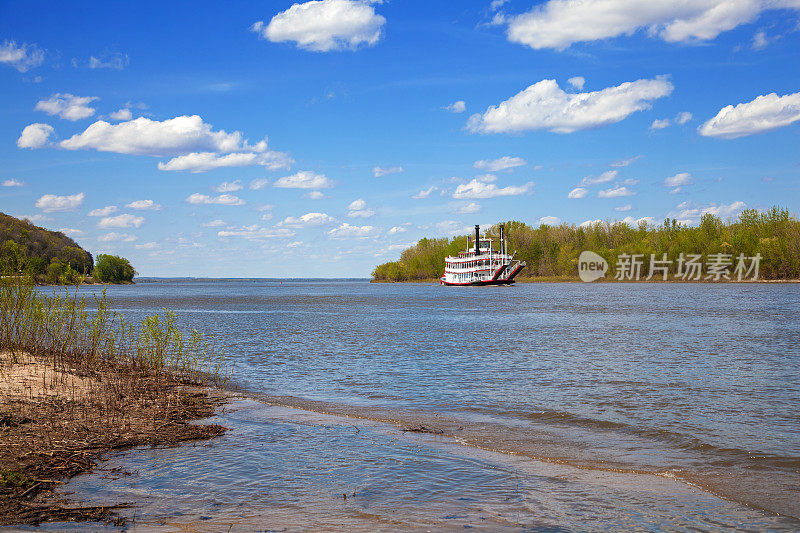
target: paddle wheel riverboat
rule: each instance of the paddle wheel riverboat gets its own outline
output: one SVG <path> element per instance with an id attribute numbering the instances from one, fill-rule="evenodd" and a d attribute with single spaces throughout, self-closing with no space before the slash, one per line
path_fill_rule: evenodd
<path id="1" fill-rule="evenodd" d="M 517 274 L 526 266 L 525 262 L 514 260 L 514 254 L 507 254 L 507 245 L 504 235 L 504 228 L 502 223 L 499 227 L 500 231 L 500 250 L 494 250 L 492 240 L 487 238 L 481 239 L 479 225 L 475 225 L 475 238 L 473 246 L 455 256 L 446 256 L 444 274 L 439 281 L 443 285 L 495 285 L 512 284 Z"/>

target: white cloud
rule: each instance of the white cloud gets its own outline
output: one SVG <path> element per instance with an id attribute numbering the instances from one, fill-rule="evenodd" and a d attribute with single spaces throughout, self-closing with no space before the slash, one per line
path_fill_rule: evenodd
<path id="1" fill-rule="evenodd" d="M 569 84 L 573 87 L 578 90 L 582 90 L 584 86 L 585 82 L 584 78 L 580 76 L 575 76 L 577 77 L 572 77 L 567 80 Z"/>
<path id="2" fill-rule="evenodd" d="M 602 126 L 618 122 L 635 112 L 650 109 L 652 101 L 670 95 L 674 86 L 662 75 L 654 79 L 642 79 L 593 92 L 579 93 L 565 93 L 554 80 L 546 79 L 534 84 L 507 100 L 495 106 L 491 106 L 482 114 L 476 114 L 470 117 L 467 127 L 470 131 L 478 133 L 509 133 L 533 130 L 545 130 L 563 134 Z"/>
<path id="3" fill-rule="evenodd" d="M 217 235 L 222 238 L 231 237 L 240 237 L 249 240 L 256 240 L 278 238 L 287 238 L 296 235 L 293 231 L 283 228 L 267 228 L 257 225 L 251 225 L 232 229 L 219 231 Z"/>
<path id="4" fill-rule="evenodd" d="M 339 226 L 328 231 L 327 234 L 332 238 L 366 238 L 375 235 L 379 230 L 373 226 L 356 226 L 344 223 Z"/>
<path id="5" fill-rule="evenodd" d="M 685 124 L 690 121 L 693 117 L 692 113 L 688 112 L 681 112 L 676 115 L 675 119 L 675 123 L 681 125 Z"/>
<path id="6" fill-rule="evenodd" d="M 580 199 L 586 197 L 588 190 L 582 187 L 576 187 L 568 193 L 568 199 Z"/>
<path id="7" fill-rule="evenodd" d="M 627 205 L 615 207 L 615 210 L 617 211 L 624 212 L 629 211 L 633 208 L 632 204 L 625 204 Z"/>
<path id="8" fill-rule="evenodd" d="M 222 193 L 229 192 L 235 192 L 242 189 L 243 187 L 240 180 L 236 180 L 231 182 L 223 182 L 219 185 L 215 187 L 211 187 L 214 191 Z"/>
<path id="9" fill-rule="evenodd" d="M 35 206 L 45 212 L 69 211 L 77 208 L 81 206 L 86 195 L 82 192 L 74 195 L 60 196 L 50 194 L 44 195 L 36 201 Z"/>
<path id="10" fill-rule="evenodd" d="M 17 146 L 20 148 L 27 148 L 34 149 L 41 148 L 48 144 L 50 136 L 54 133 L 54 128 L 48 124 L 40 123 L 33 123 L 24 128 L 17 142 Z"/>
<path id="11" fill-rule="evenodd" d="M 692 180 L 692 177 L 690 173 L 683 172 L 669 177 L 665 178 L 663 184 L 667 187 L 676 187 L 690 184 Z"/>
<path id="12" fill-rule="evenodd" d="M 135 246 L 136 249 L 152 250 L 158 248 L 159 246 L 157 242 L 155 242 L 151 241 L 151 242 L 144 243 L 136 245 Z"/>
<path id="13" fill-rule="evenodd" d="M 364 199 L 359 198 L 351 203 L 348 207 L 348 211 L 347 216 L 353 218 L 367 218 L 372 217 L 375 213 L 374 209 L 367 208 L 367 205 Z"/>
<path id="14" fill-rule="evenodd" d="M 313 200 L 317 200 L 322 199 L 326 197 L 325 194 L 320 191 L 314 190 L 308 192 L 303 195 L 305 197 Z"/>
<path id="15" fill-rule="evenodd" d="M 442 108 L 453 113 L 461 113 L 466 110 L 466 106 L 465 101 L 458 100 Z"/>
<path id="16" fill-rule="evenodd" d="M 311 212 L 298 217 L 289 216 L 279 223 L 279 226 L 297 228 L 314 227 L 332 224 L 336 222 L 334 218 L 324 213 Z"/>
<path id="17" fill-rule="evenodd" d="M 713 203 L 703 206 L 698 206 L 689 201 L 686 201 L 679 204 L 675 210 L 670 212 L 668 216 L 675 219 L 684 224 L 695 224 L 699 222 L 702 215 L 707 214 L 711 214 L 724 219 L 732 218 L 739 214 L 746 206 L 745 202 L 741 201 L 736 201 L 729 204 L 721 204 Z"/>
<path id="18" fill-rule="evenodd" d="M 526 165 L 527 161 L 519 157 L 504 156 L 494 160 L 482 160 L 476 161 L 473 165 L 474 168 L 490 172 L 496 172 Z"/>
<path id="19" fill-rule="evenodd" d="M 381 29 L 385 22 L 385 18 L 376 14 L 373 8 L 368 1 L 349 0 L 314 0 L 303 3 L 293 4 L 290 8 L 275 15 L 267 25 L 260 21 L 251 26 L 251 31 L 258 33 L 264 38 L 274 42 L 295 41 L 299 48 L 322 52 L 347 49 L 354 50 L 361 45 L 371 46 L 376 44 L 381 36 Z"/>
<path id="20" fill-rule="evenodd" d="M 185 199 L 186 203 L 195 204 L 213 204 L 235 206 L 244 205 L 246 202 L 235 195 L 223 194 L 214 197 L 198 193 L 194 193 Z"/>
<path id="21" fill-rule="evenodd" d="M 250 182 L 249 187 L 252 190 L 259 190 L 264 188 L 269 185 L 269 181 L 268 180 L 263 178 L 258 178 L 260 179 L 255 179 Z"/>
<path id="22" fill-rule="evenodd" d="M 623 179 L 622 184 L 624 185 L 631 186 L 636 185 L 640 182 L 638 181 L 640 180 L 636 179 L 629 178 L 624 180 Z"/>
<path id="23" fill-rule="evenodd" d="M 202 224 L 203 227 L 221 227 L 226 225 L 226 223 L 222 220 L 220 219 L 216 219 Z"/>
<path id="24" fill-rule="evenodd" d="M 458 213 L 465 214 L 472 214 L 480 212 L 482 208 L 479 203 L 473 202 L 468 204 L 460 206 L 457 210 Z"/>
<path id="25" fill-rule="evenodd" d="M 578 225 L 581 228 L 585 228 L 595 226 L 595 225 L 604 222 L 600 219 L 597 219 L 593 220 L 587 220 Z"/>
<path id="26" fill-rule="evenodd" d="M 668 42 L 687 42 L 712 40 L 721 33 L 757 19 L 762 11 L 779 8 L 800 8 L 796 0 L 688 0 L 666 1 L 636 0 L 550 0 L 519 16 L 508 18 L 507 39 L 536 49 L 549 48 L 561 50 L 577 42 L 593 41 L 623 35 L 631 35 L 641 29 L 646 29 L 649 36 L 657 36 Z"/>
<path id="27" fill-rule="evenodd" d="M 112 214 L 116 212 L 118 208 L 114 205 L 109 205 L 111 206 L 106 206 L 102 208 L 99 208 L 89 211 L 88 216 L 97 217 L 104 217 Z"/>
<path id="28" fill-rule="evenodd" d="M 741 201 L 736 201 L 730 204 L 712 204 L 701 209 L 701 214 L 711 214 L 724 219 L 732 217 L 739 214 L 747 205 Z"/>
<path id="29" fill-rule="evenodd" d="M 14 41 L 5 40 L 0 47 L 0 62 L 8 65 L 14 68 L 20 72 L 25 72 L 32 68 L 41 65 L 44 59 L 44 51 L 40 50 L 35 44 L 30 44 L 24 43 L 19 45 Z"/>
<path id="30" fill-rule="evenodd" d="M 98 224 L 98 227 L 106 229 L 111 228 L 139 228 L 145 221 L 144 217 L 128 214 L 119 214 L 121 215 L 106 217 L 102 218 Z"/>
<path id="31" fill-rule="evenodd" d="M 292 175 L 283 177 L 279 179 L 274 183 L 274 187 L 283 188 L 316 189 L 328 188 L 333 187 L 333 181 L 322 174 L 317 174 L 311 171 L 300 171 Z"/>
<path id="32" fill-rule="evenodd" d="M 407 228 L 406 227 L 401 225 L 402 226 L 395 226 L 388 230 L 387 234 L 390 235 L 394 235 L 407 232 Z"/>
<path id="33" fill-rule="evenodd" d="M 609 164 L 610 166 L 619 168 L 626 167 L 630 165 L 639 159 L 643 157 L 641 154 L 637 156 L 631 157 L 624 159 L 615 161 Z"/>
<path id="34" fill-rule="evenodd" d="M 15 179 L 7 179 L 2 182 L 2 186 L 7 187 L 20 187 L 24 186 L 24 183 Z"/>
<path id="35" fill-rule="evenodd" d="M 604 172 L 597 176 L 587 176 L 582 179 L 581 185 L 592 185 L 596 184 L 605 183 L 614 180 L 618 175 L 618 170 L 610 170 Z"/>
<path id="36" fill-rule="evenodd" d="M 130 109 L 126 108 L 122 108 L 118 110 L 109 114 L 109 118 L 114 120 L 127 121 L 132 119 L 132 113 Z"/>
<path id="37" fill-rule="evenodd" d="M 618 185 L 612 188 L 603 190 L 598 192 L 598 198 L 613 198 L 631 196 L 635 194 L 635 192 L 631 191 L 624 186 Z"/>
<path id="38" fill-rule="evenodd" d="M 471 234 L 473 230 L 472 226 L 465 225 L 457 221 L 447 220 L 435 224 L 435 227 L 439 234 L 448 235 Z"/>
<path id="39" fill-rule="evenodd" d="M 56 115 L 63 119 L 75 121 L 89 117 L 95 113 L 95 109 L 89 106 L 90 103 L 99 99 L 98 97 L 81 97 L 66 93 L 57 93 L 52 95 L 47 100 L 41 100 L 35 105 L 35 110 L 44 112 L 50 115 Z"/>
<path id="40" fill-rule="evenodd" d="M 503 196 L 508 196 L 521 195 L 530 191 L 534 184 L 530 182 L 522 186 L 510 186 L 502 188 L 498 188 L 494 183 L 486 183 L 482 182 L 477 179 L 474 179 L 466 184 L 459 184 L 452 196 L 458 199 L 482 199 Z"/>
<path id="41" fill-rule="evenodd" d="M 111 232 L 101 236 L 97 240 L 101 242 L 114 242 L 118 241 L 127 242 L 132 242 L 138 239 L 136 238 L 138 237 L 124 233 Z"/>
<path id="42" fill-rule="evenodd" d="M 379 166 L 375 166 L 373 169 L 373 173 L 374 177 L 381 177 L 386 175 L 398 173 L 402 173 L 404 170 L 402 166 L 395 166 L 388 168 L 383 168 Z"/>
<path id="43" fill-rule="evenodd" d="M 289 169 L 294 161 L 287 153 L 277 151 L 268 150 L 263 152 L 236 152 L 223 155 L 211 152 L 195 152 L 172 158 L 167 163 L 159 162 L 158 169 L 164 171 L 187 171 L 195 173 L 221 168 L 249 166 L 263 166 L 269 170 Z"/>
<path id="44" fill-rule="evenodd" d="M 274 216 L 272 213 L 263 213 L 260 218 L 264 221 L 268 221 L 275 217 Z"/>
<path id="45" fill-rule="evenodd" d="M 412 196 L 413 199 L 423 199 L 428 197 L 434 192 L 440 190 L 438 186 L 432 186 L 427 189 L 420 190 L 418 193 Z"/>
<path id="46" fill-rule="evenodd" d="M 548 225 L 558 225 L 561 221 L 561 219 L 557 217 L 553 216 L 544 216 L 539 219 L 539 224 Z"/>
<path id="47" fill-rule="evenodd" d="M 236 131 L 229 133 L 223 130 L 215 131 L 197 115 L 189 116 L 184 115 L 162 121 L 153 120 L 143 117 L 115 124 L 101 120 L 92 124 L 83 132 L 61 142 L 57 145 L 67 150 L 92 149 L 100 151 L 136 155 L 161 156 L 178 156 L 165 163 L 159 163 L 158 168 L 163 170 L 200 172 L 217 168 L 256 165 L 261 165 L 270 169 L 287 168 L 293 162 L 286 154 L 269 150 L 265 139 L 251 145 L 243 137 L 243 133 Z"/>
<path id="48" fill-rule="evenodd" d="M 755 50 L 760 50 L 764 49 L 768 45 L 770 40 L 764 31 L 760 31 L 753 35 L 752 48 Z"/>
<path id="49" fill-rule="evenodd" d="M 39 214 L 33 215 L 22 215 L 17 218 L 19 218 L 30 222 L 34 224 L 53 220 L 52 218 L 45 215 Z"/>
<path id="50" fill-rule="evenodd" d="M 82 230 L 74 228 L 61 228 L 57 231 L 64 234 L 69 236 L 73 236 L 77 237 L 85 235 L 85 232 Z"/>
<path id="51" fill-rule="evenodd" d="M 668 119 L 657 119 L 652 122 L 649 129 L 653 131 L 664 129 L 671 125 L 671 121 L 667 118 Z"/>
<path id="52" fill-rule="evenodd" d="M 646 224 L 650 225 L 655 223 L 655 219 L 652 217 L 642 217 L 637 219 L 633 217 L 629 216 L 620 221 L 624 223 L 633 226 L 638 226 L 642 223 L 646 223 Z"/>
<path id="53" fill-rule="evenodd" d="M 149 199 L 144 200 L 139 200 L 128 203 L 125 207 L 137 210 L 161 210 L 163 206 Z"/>
<path id="54" fill-rule="evenodd" d="M 99 57 L 94 56 L 90 56 L 89 65 L 89 69 L 109 68 L 107 69 L 123 70 L 129 63 L 129 59 L 128 55 L 117 52 L 101 54 Z"/>
<path id="55" fill-rule="evenodd" d="M 800 92 L 779 96 L 775 93 L 759 96 L 752 101 L 734 106 L 730 105 L 721 109 L 717 115 L 703 124 L 698 130 L 701 135 L 705 136 L 729 139 L 771 131 L 791 124 L 800 120 Z"/>

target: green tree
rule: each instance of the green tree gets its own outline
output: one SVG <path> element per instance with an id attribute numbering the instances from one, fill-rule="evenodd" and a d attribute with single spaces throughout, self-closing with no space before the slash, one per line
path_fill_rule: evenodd
<path id="1" fill-rule="evenodd" d="M 134 276 L 136 272 L 128 260 L 119 256 L 100 254 L 97 257 L 94 269 L 94 277 L 99 281 L 106 283 L 119 283 L 132 282 Z"/>

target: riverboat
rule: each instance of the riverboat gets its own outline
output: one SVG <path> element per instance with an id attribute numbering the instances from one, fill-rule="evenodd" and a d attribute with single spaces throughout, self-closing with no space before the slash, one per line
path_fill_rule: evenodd
<path id="1" fill-rule="evenodd" d="M 469 246 L 469 236 L 467 250 L 459 252 L 457 256 L 449 256 L 445 258 L 445 265 L 444 274 L 439 281 L 443 285 L 459 286 L 476 285 L 508 285 L 514 283 L 515 278 L 526 265 L 524 261 L 514 260 L 514 254 L 507 253 L 507 245 L 504 235 L 504 227 L 501 223 L 500 228 L 499 250 L 494 250 L 492 239 L 480 237 L 480 226 L 476 225 L 473 246 Z"/>

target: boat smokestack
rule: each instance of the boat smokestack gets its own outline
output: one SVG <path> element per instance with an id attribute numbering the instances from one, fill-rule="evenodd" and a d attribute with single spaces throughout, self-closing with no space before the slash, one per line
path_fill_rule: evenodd
<path id="1" fill-rule="evenodd" d="M 476 256 L 480 254 L 480 241 L 479 230 L 480 226 L 479 225 L 475 225 L 475 254 Z"/>

